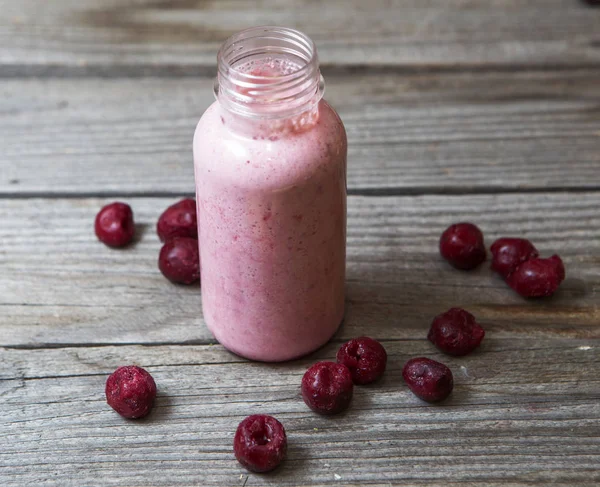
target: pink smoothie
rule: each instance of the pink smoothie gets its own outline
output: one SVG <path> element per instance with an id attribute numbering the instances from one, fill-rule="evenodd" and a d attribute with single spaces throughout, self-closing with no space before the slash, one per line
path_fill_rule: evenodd
<path id="1" fill-rule="evenodd" d="M 194 139 L 194 152 L 198 213 L 203 313 L 209 329 L 226 348 L 247 358 L 265 361 L 283 361 L 306 354 L 324 344 L 336 331 L 344 315 L 345 243 L 346 233 L 346 134 L 337 113 L 322 99 L 314 111 L 283 120 L 244 120 L 242 116 L 233 114 L 216 102 L 205 112 L 197 127 Z"/>

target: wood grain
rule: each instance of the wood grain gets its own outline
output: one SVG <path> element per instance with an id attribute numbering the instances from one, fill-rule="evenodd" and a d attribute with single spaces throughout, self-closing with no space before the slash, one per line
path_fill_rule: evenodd
<path id="1" fill-rule="evenodd" d="M 1 73 L 6 75 L 56 73 L 112 73 L 135 66 L 146 72 L 164 69 L 179 72 L 200 66 L 214 66 L 218 46 L 234 32 L 253 25 L 285 25 L 306 31 L 317 43 L 323 64 L 334 65 L 450 66 L 537 66 L 560 65 L 567 66 L 598 65 L 600 57 L 598 29 L 600 13 L 575 0 L 531 0 L 527 2 L 510 0 L 449 0 L 442 2 L 414 0 L 340 0 L 327 2 L 296 0 L 263 0 L 259 2 L 191 0 L 62 0 L 58 2 L 41 2 L 37 0 L 0 0 L 0 59 Z"/>
<path id="2" fill-rule="evenodd" d="M 600 363 L 599 340 L 529 339 L 515 343 L 513 339 L 500 339 L 490 332 L 479 352 L 464 358 L 441 357 L 426 340 L 384 342 L 390 358 L 384 379 L 373 386 L 356 388 L 350 410 L 336 417 L 322 418 L 308 410 L 298 394 L 301 375 L 313 361 L 333 358 L 338 346 L 331 344 L 309 358 L 282 365 L 248 363 L 216 346 L 137 346 L 70 348 L 51 350 L 0 350 L 0 393 L 3 405 L 0 411 L 0 481 L 4 485 L 97 485 L 99 477 L 106 486 L 268 485 L 293 486 L 346 485 L 460 485 L 464 486 L 517 485 L 597 485 L 600 479 L 597 467 L 600 456 L 600 383 L 593 373 Z M 273 414 L 285 424 L 289 440 L 289 457 L 279 470 L 269 475 L 248 474 L 237 464 L 230 449 L 237 422 L 252 413 Z M 115 367 L 134 362 L 148 369 L 157 381 L 159 393 L 154 410 L 146 420 L 124 421 L 105 404 L 104 382 Z M 455 389 L 449 401 L 431 406 L 416 399 L 402 382 L 401 369 L 406 359 L 423 354 L 446 362 L 454 371 Z"/>
<path id="3" fill-rule="evenodd" d="M 370 1 L 244 0 L 0 0 L 0 404 L 0 486 L 333 486 L 516 487 L 538 485 L 590 487 L 600 485 L 600 213 L 600 13 L 575 0 L 374 0 Z M 247 25 L 287 24 L 305 31 L 315 39 L 327 80 L 327 98 L 342 114 L 350 137 L 347 314 L 335 339 L 310 357 L 284 364 L 250 363 L 215 344 L 203 321 L 199 287 L 172 286 L 156 269 L 159 244 L 153 228 L 159 213 L 183 194 L 193 194 L 191 137 L 198 118 L 211 101 L 216 51 L 225 38 Z M 530 237 L 545 256 L 557 251 L 565 260 L 568 278 L 553 298 L 529 302 L 515 295 L 486 265 L 470 273 L 455 271 L 440 259 L 436 244 L 444 227 L 462 219 L 480 225 L 489 244 L 500 235 Z M 350 410 L 334 419 L 310 413 L 298 394 L 303 371 L 316 360 L 332 360 L 340 342 L 364 333 L 382 340 L 390 356 L 387 373 L 377 385 L 357 388 Z M 252 413 L 274 414 L 285 424 L 290 442 L 289 459 L 272 475 L 247 474 L 232 457 L 231 444 L 237 422 Z M 104 380 L 117 366 L 132 363 L 148 368 L 158 383 L 159 393 L 153 413 L 143 421 L 124 421 L 105 404 Z M 487 330 L 482 347 L 464 359 L 441 356 L 425 338 L 432 317 L 454 305 L 472 310 Z M 455 393 L 438 406 L 423 404 L 408 391 L 401 378 L 402 365 L 414 355 L 445 361 L 454 371 Z M 121 251 L 105 248 L 93 235 L 93 219 L 100 206 L 118 197 L 132 204 L 138 228 L 136 245 Z"/>
<path id="4" fill-rule="evenodd" d="M 345 323 L 336 337 L 336 341 L 366 333 L 385 339 L 421 339 L 434 316 L 452 306 L 463 306 L 475 313 L 499 338 L 549 337 L 600 338 L 598 299 L 600 295 L 600 192 L 571 194 L 392 197 L 349 197 L 347 310 Z M 160 245 L 153 226 L 160 212 L 175 199 L 128 198 L 140 227 L 140 240 L 134 247 L 121 251 L 107 248 L 97 241 L 92 228 L 96 212 L 108 200 L 90 199 L 34 199 L 0 200 L 0 290 L 0 346 L 37 347 L 96 344 L 153 344 L 210 343 L 214 341 L 203 323 L 199 288 L 175 286 L 164 279 L 155 266 Z M 499 236 L 522 236 L 532 239 L 544 256 L 557 251 L 565 260 L 568 276 L 559 293 L 549 300 L 525 300 L 514 294 L 486 265 L 471 273 L 455 271 L 439 258 L 437 243 L 442 230 L 450 223 L 462 220 L 476 222 L 483 230 L 489 246 Z"/>
<path id="5" fill-rule="evenodd" d="M 599 189 L 600 183 L 600 70 L 550 72 L 404 75 L 384 73 L 334 75 L 328 78 L 327 99 L 338 109 L 346 125 L 349 139 L 349 189 L 353 192 L 452 192 L 456 193 L 551 189 Z M 196 122 L 213 99 L 209 78 L 151 79 L 89 79 L 5 80 L 0 91 L 0 195 L 124 194 L 192 194 L 194 190 L 191 142 Z"/>

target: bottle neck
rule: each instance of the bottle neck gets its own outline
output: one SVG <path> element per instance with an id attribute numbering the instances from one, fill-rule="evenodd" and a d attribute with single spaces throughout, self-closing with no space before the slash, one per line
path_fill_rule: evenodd
<path id="1" fill-rule="evenodd" d="M 218 55 L 218 74 L 215 86 L 215 95 L 221 106 L 229 113 L 248 122 L 254 120 L 272 127 L 287 127 L 293 130 L 300 130 L 308 124 L 315 123 L 318 116 L 318 104 L 324 93 L 324 82 L 320 73 L 317 52 L 314 44 L 311 39 L 302 33 L 292 29 L 277 27 L 257 27 L 242 31 L 229 38 L 220 49 Z"/>

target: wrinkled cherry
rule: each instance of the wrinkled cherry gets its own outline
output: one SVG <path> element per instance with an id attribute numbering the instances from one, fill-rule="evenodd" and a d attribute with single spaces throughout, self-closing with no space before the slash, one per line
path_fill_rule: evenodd
<path id="1" fill-rule="evenodd" d="M 197 227 L 196 201 L 192 199 L 184 199 L 167 208 L 160 216 L 157 223 L 157 234 L 162 242 L 174 237 L 179 237 L 198 238 Z"/>
<path id="2" fill-rule="evenodd" d="M 351 373 L 354 384 L 361 385 L 372 383 L 381 377 L 385 371 L 387 360 L 387 354 L 385 349 L 380 342 L 368 337 L 361 337 L 349 341 L 342 345 L 337 353 L 337 362 L 346 366 Z"/>
<path id="3" fill-rule="evenodd" d="M 485 260 L 486 254 L 483 235 L 480 229 L 472 223 L 459 223 L 452 225 L 445 230 L 441 236 L 439 246 L 441 255 L 452 265 L 456 268 L 464 270 L 469 270 L 475 268 Z"/>
<path id="4" fill-rule="evenodd" d="M 147 371 L 140 367 L 136 366 L 122 366 L 110 375 L 106 382 L 105 391 L 107 402 L 115 411 L 125 418 L 134 419 L 141 418 L 147 415 L 150 411 L 153 405 L 157 392 L 156 384 L 152 377 Z"/>
<path id="5" fill-rule="evenodd" d="M 523 297 L 541 297 L 553 295 L 565 277 L 565 270 L 564 265 L 561 259 L 557 254 L 549 258 L 533 258 L 522 263 L 509 277 L 507 281 L 510 287 Z"/>
<path id="6" fill-rule="evenodd" d="M 492 261 L 491 268 L 506 279 L 520 264 L 530 259 L 538 257 L 538 251 L 530 241 L 526 239 L 516 238 L 500 238 L 491 245 Z"/>
<path id="7" fill-rule="evenodd" d="M 135 232 L 135 228 L 132 209 L 129 205 L 121 202 L 114 202 L 103 207 L 97 215 L 95 221 L 95 233 L 99 240 L 108 246 L 113 247 L 123 247 L 127 245 L 132 241 Z"/>
<path id="8" fill-rule="evenodd" d="M 287 437 L 283 425 L 274 417 L 266 415 L 251 415 L 244 419 L 238 426 L 234 439 L 234 452 L 237 459 L 244 467 L 253 472 L 262 473 L 273 470 L 285 459 L 287 451 Z"/>
<path id="9" fill-rule="evenodd" d="M 353 385 L 352 376 L 348 368 L 344 365 L 331 362 L 318 362 L 309 368 L 303 376 L 301 387 L 302 396 L 306 404 L 314 411 L 320 414 L 326 415 L 330 415 L 338 413 L 346 409 L 349 405 L 353 392 Z"/>
<path id="10" fill-rule="evenodd" d="M 485 335 L 485 331 L 476 321 L 474 316 L 465 310 L 460 308 L 451 308 L 451 309 L 435 317 L 433 321 L 427 338 L 440 350 L 450 355 L 458 356 L 462 356 L 471 352 L 478 346 L 479 346 Z"/>
<path id="11" fill-rule="evenodd" d="M 410 390 L 418 397 L 423 400 L 429 402 L 437 402 L 446 399 L 452 391 L 453 387 L 453 376 L 451 371 L 446 365 L 424 357 L 410 359 L 404 366 L 402 374 L 405 381 Z"/>
<path id="12" fill-rule="evenodd" d="M 187 284 L 191 284 L 199 280 L 200 276 L 200 270 L 198 240 L 184 237 L 177 237 L 167 241 L 163 246 L 160 252 L 158 264 L 160 270 L 165 277 L 174 283 Z"/>

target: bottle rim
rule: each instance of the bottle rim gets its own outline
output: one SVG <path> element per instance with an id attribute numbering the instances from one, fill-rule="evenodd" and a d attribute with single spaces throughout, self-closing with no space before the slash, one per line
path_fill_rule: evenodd
<path id="1" fill-rule="evenodd" d="M 313 41 L 306 34 L 291 28 L 272 26 L 260 26 L 251 28 L 238 32 L 226 40 L 220 48 L 217 56 L 218 72 L 214 87 L 216 99 L 227 109 L 235 113 L 253 118 L 279 118 L 292 116 L 313 108 L 322 98 L 324 91 L 324 81 L 320 73 L 317 49 Z M 298 68 L 288 73 L 271 76 L 241 71 L 240 67 L 255 60 L 269 58 L 291 59 Z"/>

